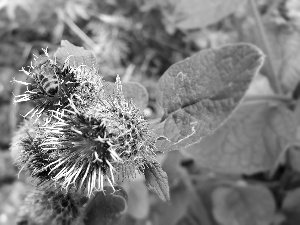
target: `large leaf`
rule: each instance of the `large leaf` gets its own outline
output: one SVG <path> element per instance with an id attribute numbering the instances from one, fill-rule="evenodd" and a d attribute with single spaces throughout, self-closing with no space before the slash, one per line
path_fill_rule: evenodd
<path id="1" fill-rule="evenodd" d="M 110 187 L 105 187 L 103 191 L 98 192 L 92 201 L 87 207 L 86 212 L 85 225 L 116 225 L 119 220 L 122 214 L 126 212 L 127 206 L 127 194 L 122 187 L 115 187 L 115 191 Z"/>
<path id="2" fill-rule="evenodd" d="M 272 195 L 268 189 L 262 186 L 237 186 L 233 187 L 220 187 L 215 190 L 212 195 L 212 199 L 214 207 L 213 212 L 216 220 L 222 225 L 267 225 L 271 224 L 275 214 L 275 202 Z"/>
<path id="3" fill-rule="evenodd" d="M 242 173 L 251 174 L 257 172 L 269 170 L 274 168 L 285 148 L 296 140 L 297 123 L 294 116 L 293 112 L 288 109 L 282 104 L 272 105 L 268 102 L 258 102 L 249 104 L 243 103 L 224 125 L 211 135 L 205 137 L 200 142 L 190 146 L 186 149 L 186 153 L 192 155 L 193 159 L 202 166 L 217 171 L 231 173 Z"/>
<path id="4" fill-rule="evenodd" d="M 77 67 L 83 65 L 91 68 L 96 65 L 96 57 L 92 51 L 88 50 L 86 50 L 82 47 L 78 47 L 72 44 L 68 41 L 66 40 L 62 40 L 61 42 L 61 46 L 55 53 L 56 60 L 59 65 L 63 65 L 67 62 L 70 66 L 74 66 Z"/>
<path id="5" fill-rule="evenodd" d="M 199 141 L 201 137 L 206 136 L 220 126 L 239 103 L 250 83 L 254 75 L 257 73 L 263 62 L 263 55 L 261 51 L 253 45 L 245 44 L 238 44 L 234 45 L 229 45 L 216 49 L 212 49 L 204 50 L 188 58 L 173 65 L 163 74 L 158 83 L 157 100 L 164 110 L 164 121 L 156 126 L 155 129 L 158 135 L 165 136 L 167 140 L 158 140 L 157 145 L 161 151 L 177 150 Z"/>

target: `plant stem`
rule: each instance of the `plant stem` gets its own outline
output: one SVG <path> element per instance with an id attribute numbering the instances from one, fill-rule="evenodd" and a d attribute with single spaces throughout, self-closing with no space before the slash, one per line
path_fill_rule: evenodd
<path id="1" fill-rule="evenodd" d="M 262 23 L 262 20 L 257 8 L 257 4 L 255 0 L 248 0 L 250 1 L 251 9 L 255 19 L 258 29 L 262 45 L 266 52 L 267 57 L 266 58 L 266 65 L 269 73 L 267 75 L 268 78 L 272 87 L 275 92 L 276 93 L 281 94 L 282 92 L 281 87 L 277 78 L 277 75 L 275 71 L 274 60 L 269 43 L 267 39 L 266 33 L 264 27 Z"/>
<path id="2" fill-rule="evenodd" d="M 66 17 L 63 17 L 64 21 L 69 28 L 87 45 L 90 49 L 94 50 L 96 48 L 96 44 L 79 28 L 68 16 L 64 16 Z"/>

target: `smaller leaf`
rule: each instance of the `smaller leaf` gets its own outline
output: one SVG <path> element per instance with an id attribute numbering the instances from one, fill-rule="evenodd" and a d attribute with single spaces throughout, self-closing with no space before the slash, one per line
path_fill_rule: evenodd
<path id="1" fill-rule="evenodd" d="M 96 65 L 96 57 L 92 51 L 88 50 L 86 50 L 82 47 L 78 47 L 72 44 L 68 41 L 66 40 L 62 40 L 61 42 L 61 46 L 55 53 L 56 60 L 58 64 L 63 65 L 68 61 L 68 64 L 72 66 L 78 67 L 79 66 L 84 65 L 91 68 Z"/>
<path id="2" fill-rule="evenodd" d="M 169 191 L 168 178 L 166 172 L 163 171 L 159 163 L 155 162 L 153 163 L 149 163 L 145 166 L 144 173 L 146 181 L 146 185 L 150 191 L 154 192 L 155 193 L 164 201 L 169 201 L 170 199 Z"/>
<path id="3" fill-rule="evenodd" d="M 214 208 L 213 210 L 213 214 L 216 220 L 222 225 L 231 225 L 235 224 L 240 225 L 269 225 L 273 220 L 275 213 L 275 202 L 269 190 L 262 186 L 237 186 L 231 187 L 220 187 L 214 190 L 212 194 L 212 199 Z"/>
<path id="4" fill-rule="evenodd" d="M 112 225 L 116 224 L 119 220 L 122 214 L 126 211 L 127 207 L 127 194 L 122 187 L 116 186 L 115 191 L 110 187 L 105 187 L 104 189 L 105 191 L 98 192 L 92 201 L 87 207 L 86 211 L 86 215 L 85 224 L 88 225 Z"/>

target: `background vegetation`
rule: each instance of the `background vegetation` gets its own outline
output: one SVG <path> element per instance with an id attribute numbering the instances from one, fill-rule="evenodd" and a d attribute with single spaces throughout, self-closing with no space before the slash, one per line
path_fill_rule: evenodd
<path id="1" fill-rule="evenodd" d="M 152 0 L 52 0 L 0 0 L 0 190 L 0 224 L 13 224 L 25 196 L 31 188 L 22 172 L 17 178 L 18 171 L 15 167 L 9 149 L 13 133 L 30 107 L 30 103 L 14 105 L 12 92 L 16 95 L 24 91 L 17 85 L 12 85 L 10 81 L 15 77 L 21 80 L 27 78 L 19 70 L 24 66 L 29 65 L 33 55 L 42 54 L 41 48 L 47 48 L 50 53 L 57 49 L 61 40 L 67 40 L 74 44 L 94 51 L 97 57 L 99 70 L 106 80 L 114 81 L 117 74 L 120 74 L 122 82 L 131 81 L 138 82 L 145 86 L 149 94 L 149 101 L 144 113 L 149 120 L 160 117 L 163 113 L 156 103 L 155 87 L 158 79 L 171 65 L 203 49 L 218 47 L 228 43 L 247 42 L 252 43 L 260 47 L 266 55 L 265 64 L 247 92 L 245 101 L 263 101 L 260 107 L 253 108 L 245 106 L 235 113 L 241 113 L 218 130 L 217 134 L 204 140 L 201 145 L 194 145 L 185 151 L 175 151 L 158 156 L 169 178 L 171 201 L 168 205 L 161 201 L 156 195 L 149 193 L 142 178 L 122 185 L 128 194 L 127 212 L 122 218 L 121 224 L 161 224 L 246 225 L 250 224 L 265 225 L 298 225 L 300 221 L 300 194 L 299 141 L 298 120 L 289 120 L 291 112 L 293 118 L 298 118 L 299 112 L 298 106 L 300 73 L 299 61 L 300 57 L 299 45 L 300 41 L 300 3 L 296 0 L 213 0 L 170 0 L 166 1 Z M 221 150 L 227 144 L 226 140 L 230 140 L 232 153 L 226 156 Z M 273 109 L 268 108 L 269 104 L 281 104 L 285 107 Z M 235 159 L 240 163 L 233 163 Z"/>

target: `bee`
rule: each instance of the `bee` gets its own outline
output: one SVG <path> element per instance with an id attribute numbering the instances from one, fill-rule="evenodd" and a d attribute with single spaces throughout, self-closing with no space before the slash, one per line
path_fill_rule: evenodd
<path id="1" fill-rule="evenodd" d="M 36 77 L 38 77 L 37 82 L 38 82 L 40 86 L 43 90 L 48 96 L 53 97 L 59 92 L 59 80 L 56 74 L 40 74 Z"/>
<path id="2" fill-rule="evenodd" d="M 37 85 L 42 91 L 44 93 L 50 97 L 54 97 L 59 91 L 59 79 L 57 74 L 58 70 L 58 69 L 54 63 L 50 60 L 45 60 L 37 66 L 36 66 L 32 72 L 32 76 L 35 81 Z"/>

